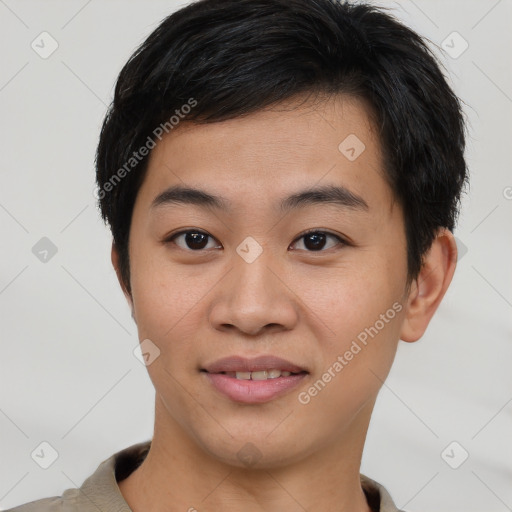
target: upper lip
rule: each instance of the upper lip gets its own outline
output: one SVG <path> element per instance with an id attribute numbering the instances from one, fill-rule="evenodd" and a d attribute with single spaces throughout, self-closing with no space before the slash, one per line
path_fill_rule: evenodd
<path id="1" fill-rule="evenodd" d="M 291 362 L 281 358 L 269 355 L 264 355 L 253 358 L 248 358 L 240 356 L 231 356 L 220 359 L 202 368 L 209 373 L 234 372 L 249 372 L 273 369 L 295 373 L 307 372 L 307 370 Z"/>

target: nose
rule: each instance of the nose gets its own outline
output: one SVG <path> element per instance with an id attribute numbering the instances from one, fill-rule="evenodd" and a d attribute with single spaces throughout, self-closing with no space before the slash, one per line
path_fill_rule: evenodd
<path id="1" fill-rule="evenodd" d="M 222 280 L 216 290 L 210 312 L 210 322 L 217 330 L 228 331 L 237 331 L 249 336 L 260 336 L 267 333 L 284 331 L 293 329 L 297 325 L 299 307 L 297 296 L 288 282 L 285 273 L 272 257 L 269 251 L 265 251 L 254 261 L 248 263 L 235 253 L 233 260 L 233 268 Z"/>

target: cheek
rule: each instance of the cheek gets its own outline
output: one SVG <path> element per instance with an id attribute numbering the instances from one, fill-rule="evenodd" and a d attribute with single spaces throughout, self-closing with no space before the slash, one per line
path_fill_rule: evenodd
<path id="1" fill-rule="evenodd" d="M 396 314 L 401 307 L 397 306 L 393 309 L 393 303 L 401 301 L 402 277 L 398 275 L 397 266 L 389 269 L 383 260 L 379 265 L 365 266 L 363 272 L 354 266 L 330 270 L 328 274 L 310 272 L 306 279 L 302 276 L 294 280 L 294 291 L 304 305 L 305 314 L 317 319 L 318 324 L 325 334 L 319 337 L 330 347 L 329 353 L 343 349 L 364 330 L 375 325 L 382 331 L 397 333 L 399 321 Z M 385 322 L 385 329 L 382 329 L 382 322 Z"/>
<path id="2" fill-rule="evenodd" d="M 315 288 L 314 292 L 305 285 L 301 293 L 305 303 L 311 305 L 323 328 L 324 335 L 318 337 L 321 365 L 315 378 L 299 397 L 299 403 L 308 407 L 313 416 L 321 417 L 327 415 L 335 422 L 343 422 L 376 396 L 391 367 L 396 352 L 404 309 L 401 303 L 402 278 L 399 264 L 391 269 L 385 260 L 366 266 L 364 272 L 351 271 L 339 272 L 329 282 Z"/>
<path id="3" fill-rule="evenodd" d="M 178 342 L 178 338 L 187 338 L 183 331 L 193 328 L 190 325 L 208 288 L 208 278 L 199 281 L 198 276 L 201 271 L 190 266 L 181 267 L 176 265 L 172 265 L 162 249 L 152 246 L 148 243 L 136 246 L 135 239 L 130 252 L 131 280 L 133 301 L 140 339 L 148 338 L 162 343 L 167 339 L 174 339 Z"/>
<path id="4" fill-rule="evenodd" d="M 179 343 L 179 339 L 188 339 L 199 327 L 197 319 L 201 306 L 201 300 L 204 296 L 206 288 L 195 286 L 190 285 L 187 281 L 178 275 L 169 276 L 159 272 L 158 279 L 139 280 L 132 284 L 134 307 L 136 313 L 139 335 L 164 342 L 171 339 Z"/>
<path id="5" fill-rule="evenodd" d="M 328 302 L 332 307 L 331 311 L 323 310 L 323 319 L 334 333 L 324 337 L 322 351 L 322 364 L 314 378 L 298 397 L 298 401 L 308 413 L 308 417 L 318 419 L 316 427 L 319 431 L 324 429 L 325 419 L 341 427 L 351 418 L 355 417 L 361 408 L 373 401 L 387 376 L 392 365 L 396 352 L 403 313 L 403 305 L 398 301 L 393 301 L 392 294 L 365 293 L 363 289 L 357 299 L 349 295 L 336 301 Z"/>

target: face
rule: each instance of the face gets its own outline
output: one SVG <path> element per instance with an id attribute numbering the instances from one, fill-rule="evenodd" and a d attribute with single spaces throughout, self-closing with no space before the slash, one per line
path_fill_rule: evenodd
<path id="1" fill-rule="evenodd" d="M 312 104 L 286 105 L 224 122 L 201 125 L 182 123 L 154 148 L 134 209 L 129 242 L 132 302 L 140 340 L 150 340 L 161 352 L 147 367 L 157 395 L 157 434 L 187 437 L 199 451 L 223 462 L 240 466 L 248 458 L 268 468 L 346 449 L 347 443 L 362 445 L 373 403 L 392 364 L 403 320 L 407 274 L 406 241 L 402 213 L 383 174 L 379 141 L 371 123 L 367 106 L 359 100 L 340 97 Z M 195 189 L 203 193 L 180 193 L 176 187 Z"/>

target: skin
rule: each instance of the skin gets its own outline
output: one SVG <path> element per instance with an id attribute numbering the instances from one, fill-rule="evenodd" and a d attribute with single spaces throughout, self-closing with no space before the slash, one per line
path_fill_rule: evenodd
<path id="1" fill-rule="evenodd" d="M 457 250 L 451 232 L 440 230 L 426 258 L 420 275 L 408 285 L 404 217 L 383 174 L 379 140 L 373 128 L 370 109 L 364 102 L 346 96 L 311 102 L 294 101 L 241 118 L 210 124 L 182 123 L 156 145 L 134 207 L 129 244 L 131 295 L 121 281 L 137 324 L 140 340 L 151 339 L 161 353 L 147 368 L 156 391 L 154 436 L 149 454 L 140 467 L 118 485 L 133 512 L 154 511 L 312 511 L 329 510 L 360 512 L 370 510 L 360 485 L 359 469 L 366 433 L 377 394 L 392 365 L 399 339 L 410 342 L 422 337 L 454 274 Z M 219 358 L 236 354 L 251 357 L 263 354 L 277 355 L 307 369 L 309 373 L 297 389 L 267 403 L 246 405 L 232 401 L 213 388 L 199 369 Z M 342 185 L 363 198 L 369 209 L 341 208 L 331 204 L 310 205 L 284 214 L 275 207 L 282 198 L 302 189 L 329 184 Z M 298 394 L 308 390 L 367 327 L 371 326 L 397 302 L 402 308 L 307 405 L 299 402 Z M 152 201 L 171 185 L 195 186 L 232 201 L 232 210 L 225 211 L 188 204 L 171 204 L 152 208 Z M 183 236 L 169 243 L 169 235 L 185 230 L 211 234 L 203 251 L 192 250 Z M 310 228 L 347 239 L 346 245 L 329 235 L 323 249 L 315 252 L 301 234 Z M 257 240 L 264 252 L 249 264 L 235 250 L 248 235 Z M 365 143 L 365 150 L 352 162 L 337 147 L 351 133 Z M 249 467 L 236 454 L 250 442 L 257 448 L 257 462 Z M 113 246 L 112 262 L 118 269 L 118 254 Z"/>

